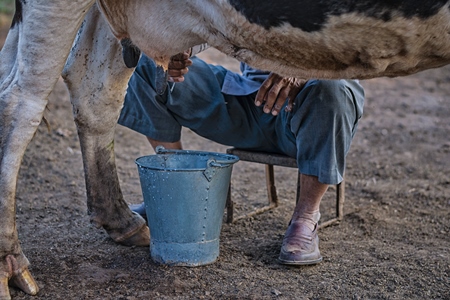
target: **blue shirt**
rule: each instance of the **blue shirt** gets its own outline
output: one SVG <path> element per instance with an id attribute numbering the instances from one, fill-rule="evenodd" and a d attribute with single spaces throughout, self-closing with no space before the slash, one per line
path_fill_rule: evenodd
<path id="1" fill-rule="evenodd" d="M 244 96 L 249 95 L 259 90 L 261 85 L 270 73 L 266 71 L 255 69 L 251 67 L 246 64 L 241 62 L 240 67 L 242 75 L 228 70 L 225 76 L 224 82 L 222 88 L 222 93 L 229 95 L 238 96 Z"/>
<path id="2" fill-rule="evenodd" d="M 238 96 L 246 96 L 258 91 L 260 87 L 264 81 L 268 76 L 271 72 L 264 71 L 250 67 L 250 66 L 242 62 L 240 64 L 240 69 L 243 75 L 227 70 L 227 71 L 222 88 L 222 93 L 229 95 Z M 359 83 L 359 80 L 353 80 L 358 83 Z"/>

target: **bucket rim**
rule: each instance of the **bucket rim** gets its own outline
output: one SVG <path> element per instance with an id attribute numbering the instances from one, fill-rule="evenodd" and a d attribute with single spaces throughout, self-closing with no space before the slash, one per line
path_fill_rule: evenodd
<path id="1" fill-rule="evenodd" d="M 192 171 L 205 170 L 205 168 L 191 168 L 187 169 L 183 168 L 159 167 L 146 165 L 139 161 L 149 157 L 154 157 L 173 154 L 176 155 L 189 155 L 204 156 L 202 157 L 209 156 L 208 162 L 213 158 L 223 158 L 221 159 L 214 160 L 212 166 L 217 167 L 227 167 L 239 161 L 239 157 L 235 155 L 224 153 L 206 151 L 190 150 L 184 150 L 166 149 L 157 147 L 157 153 L 154 154 L 141 156 L 135 159 L 135 163 L 140 167 L 145 168 L 157 170 L 184 171 Z"/>

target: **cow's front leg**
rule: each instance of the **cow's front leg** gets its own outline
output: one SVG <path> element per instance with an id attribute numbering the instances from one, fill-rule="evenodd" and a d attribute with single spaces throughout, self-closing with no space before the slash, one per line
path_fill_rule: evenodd
<path id="1" fill-rule="evenodd" d="M 16 13 L 4 47 L 0 53 L 0 300 L 10 299 L 9 289 L 8 285 L 16 286 L 26 293 L 34 295 L 38 292 L 38 287 L 28 270 L 29 263 L 22 251 L 19 243 L 16 222 L 15 196 L 18 173 L 25 150 L 35 133 L 41 121 L 48 97 L 59 77 L 71 47 L 74 38 L 87 10 L 94 0 L 64 0 L 57 1 L 35 0 L 33 1 L 16 1 Z"/>
<path id="2" fill-rule="evenodd" d="M 22 251 L 19 243 L 16 222 L 16 213 L 15 196 L 18 173 L 24 153 L 35 132 L 42 118 L 43 112 L 46 106 L 46 100 L 37 99 L 33 96 L 19 93 L 20 98 L 17 97 L 18 87 L 14 80 L 9 87 L 0 93 L 0 194 L 0 300 L 10 299 L 8 284 L 15 286 L 27 293 L 33 295 L 37 294 L 39 288 L 28 270 L 29 263 Z"/>
<path id="3" fill-rule="evenodd" d="M 78 36 L 76 44 L 70 55 L 63 73 L 70 93 L 74 116 L 80 140 L 86 180 L 88 211 L 92 222 L 96 225 L 104 228 L 115 241 L 126 245 L 149 246 L 149 230 L 144 220 L 138 215 L 131 212 L 123 198 L 116 169 L 114 151 L 114 132 L 123 102 L 128 80 L 132 73 L 132 69 L 126 68 L 121 55 L 122 48 L 119 42 L 112 34 L 107 24 L 94 5 L 88 14 Z"/>
<path id="4" fill-rule="evenodd" d="M 10 30 L 7 41 L 0 55 L 1 75 L 0 104 L 0 300 L 10 299 L 8 284 L 15 286 L 29 294 L 36 295 L 39 289 L 28 269 L 29 261 L 22 252 L 18 238 L 16 222 L 16 209 L 15 198 L 18 173 L 25 150 L 34 135 L 42 117 L 47 101 L 30 94 L 19 88 L 20 77 L 17 73 L 17 65 L 14 63 L 17 57 L 18 49 L 19 30 L 18 26 Z"/>

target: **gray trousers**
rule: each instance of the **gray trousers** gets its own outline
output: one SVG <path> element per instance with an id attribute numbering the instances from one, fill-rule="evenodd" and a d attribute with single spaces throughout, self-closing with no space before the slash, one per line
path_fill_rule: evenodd
<path id="1" fill-rule="evenodd" d="M 183 83 L 170 84 L 164 95 L 158 95 L 155 90 L 155 66 L 153 61 L 143 56 L 130 80 L 122 112 L 119 120 L 120 124 L 156 140 L 167 142 L 179 141 L 181 137 L 181 128 L 186 127 L 203 137 L 221 144 L 246 149 L 284 154 L 297 159 L 299 172 L 303 174 L 317 176 L 320 182 L 328 184 L 336 184 L 342 181 L 345 168 L 345 159 L 356 131 L 358 122 L 362 115 L 364 102 L 364 90 L 357 81 L 347 80 L 310 80 L 296 98 L 292 112 L 285 112 L 283 107 L 278 116 L 273 116 L 262 111 L 262 106 L 256 108 L 254 101 L 256 93 L 245 96 L 235 96 L 223 94 L 221 90 L 227 70 L 219 66 L 210 65 L 197 58 L 193 58 L 193 63 Z"/>

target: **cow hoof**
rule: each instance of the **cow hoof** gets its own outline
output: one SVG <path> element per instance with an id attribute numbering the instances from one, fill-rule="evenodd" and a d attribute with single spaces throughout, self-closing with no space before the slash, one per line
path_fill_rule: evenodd
<path id="1" fill-rule="evenodd" d="M 108 235 L 117 243 L 128 246 L 150 246 L 150 232 L 145 220 L 137 213 L 132 212 L 132 220 L 129 220 L 128 227 L 124 228 L 111 230 L 107 230 Z"/>
<path id="2" fill-rule="evenodd" d="M 109 234 L 113 239 L 114 241 L 123 245 L 130 246 L 150 246 L 150 232 L 148 227 L 144 218 L 138 214 L 134 212 L 132 212 L 134 218 L 136 223 L 141 225 L 136 229 L 128 232 L 129 233 L 118 235 L 112 233 L 114 232 L 109 232 Z"/>
<path id="3" fill-rule="evenodd" d="M 126 238 L 119 240 L 115 241 L 119 243 L 128 246 L 137 246 L 141 247 L 150 245 L 150 232 L 148 226 L 144 224 L 139 230 L 132 235 Z"/>
<path id="4" fill-rule="evenodd" d="M 12 255 L 6 256 L 6 261 L 8 266 L 8 270 L 0 277 L 0 300 L 11 300 L 8 284 L 12 286 L 17 288 L 30 295 L 35 295 L 39 292 L 39 288 L 33 277 L 29 271 L 27 267 L 19 268 L 16 258 Z"/>
<path id="5" fill-rule="evenodd" d="M 14 275 L 13 276 L 10 280 L 10 285 L 15 287 L 30 295 L 35 295 L 39 292 L 39 288 L 33 277 L 29 271 L 28 268 L 26 268 Z"/>
<path id="6" fill-rule="evenodd" d="M 0 300 L 9 300 L 11 299 L 8 286 L 8 278 L 7 276 L 4 276 L 0 277 Z"/>

